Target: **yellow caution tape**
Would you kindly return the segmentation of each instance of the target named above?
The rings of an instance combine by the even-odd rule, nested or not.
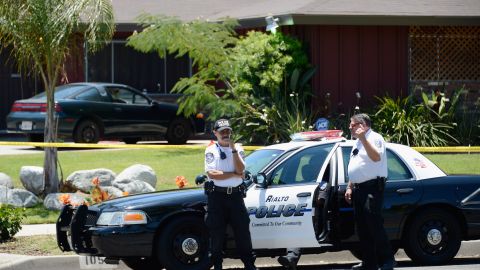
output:
[[[454,147],[411,147],[414,149],[418,151],[418,152],[427,153],[480,153],[480,146],[458,146]]]
[[[27,146],[38,147],[75,148],[105,148],[128,149],[205,149],[206,145],[169,145],[147,144],[115,144],[117,143],[109,144],[96,144],[74,143],[52,143],[30,142],[10,142],[0,142],[0,146]],[[480,146],[458,146],[454,147],[411,147],[419,152],[428,153],[480,153]],[[261,146],[243,146],[244,150],[251,151],[261,148]]]
[[[46,147],[65,148],[105,148],[128,149],[205,149],[207,145],[169,145],[147,144],[120,144],[115,143],[111,144],[97,144],[75,143],[52,143],[30,142],[10,142],[0,142],[0,146],[26,146],[48,148]],[[255,150],[261,147],[259,146],[242,146],[246,150]]]

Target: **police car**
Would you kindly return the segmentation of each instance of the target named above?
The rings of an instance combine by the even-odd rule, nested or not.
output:
[[[283,255],[288,247],[303,247],[303,254],[315,254],[329,251],[350,250],[356,257],[360,256],[358,240],[355,235],[352,206],[346,203],[344,196],[348,180],[347,169],[353,142],[327,132],[319,133],[302,133],[291,142],[264,147],[251,153],[246,158],[247,175],[250,183],[245,201],[250,217],[250,228],[253,246],[258,257]],[[64,251],[72,250],[79,254],[102,257],[105,263],[117,263],[122,260],[133,269],[208,269],[208,233],[203,220],[206,207],[206,196],[201,188],[143,194],[119,198],[91,206],[64,207],[57,223],[57,239],[60,249]],[[462,240],[480,239],[480,176],[448,176],[428,159],[413,149],[403,145],[387,143],[388,179],[385,190],[384,212],[385,228],[395,250],[402,247],[413,261],[420,264],[442,264],[448,262],[456,255]],[[228,231],[225,246],[225,257],[237,258],[232,232]],[[317,194],[321,191],[327,193],[327,199],[321,208],[317,203]]]

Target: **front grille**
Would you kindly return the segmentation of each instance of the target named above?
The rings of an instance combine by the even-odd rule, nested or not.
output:
[[[98,218],[98,213],[96,211],[88,210],[86,219],[85,226],[95,226],[96,223]]]

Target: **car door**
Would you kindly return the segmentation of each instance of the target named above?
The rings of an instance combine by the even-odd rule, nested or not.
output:
[[[413,208],[420,199],[423,191],[419,182],[414,179],[413,175],[399,155],[387,146],[387,156],[388,176],[384,194],[384,204],[383,209],[384,225],[387,233],[390,239],[399,239],[402,227],[401,224],[405,223],[406,214],[413,209]],[[339,166],[338,192],[337,196],[338,212],[338,218],[336,219],[334,228],[336,229],[335,235],[341,240],[348,241],[356,240],[353,216],[353,208],[351,204],[346,203],[344,196],[348,180],[348,164],[352,147],[350,146],[343,146],[338,149],[340,149],[343,162]]]
[[[249,189],[245,201],[250,217],[250,231],[252,235],[252,244],[255,249],[267,248],[308,247],[319,247],[314,228],[314,202],[320,173],[324,171],[326,166],[325,161],[329,159],[336,145],[335,143],[330,143],[301,148],[265,173],[267,182],[266,186],[257,185]]]
[[[119,86],[110,86],[105,88],[112,98],[112,103],[109,105],[113,107],[114,114],[110,122],[107,124],[105,132],[109,135],[126,135],[131,134],[135,135],[150,134],[154,134],[161,131],[159,124],[153,121],[156,115],[156,112],[151,112],[153,107],[149,100],[145,97],[128,88]]]
[[[390,239],[399,239],[401,235],[401,230],[406,220],[408,214],[415,209],[417,204],[420,200],[423,193],[423,187],[420,182],[416,180],[412,173],[399,154],[398,154],[392,149],[387,149],[388,171],[388,178],[384,194],[384,205],[383,210],[384,222],[384,226]]]

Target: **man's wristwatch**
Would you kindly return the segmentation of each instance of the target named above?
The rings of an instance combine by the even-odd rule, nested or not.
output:
[[[236,150],[232,150],[232,152],[233,154],[239,152]]]

